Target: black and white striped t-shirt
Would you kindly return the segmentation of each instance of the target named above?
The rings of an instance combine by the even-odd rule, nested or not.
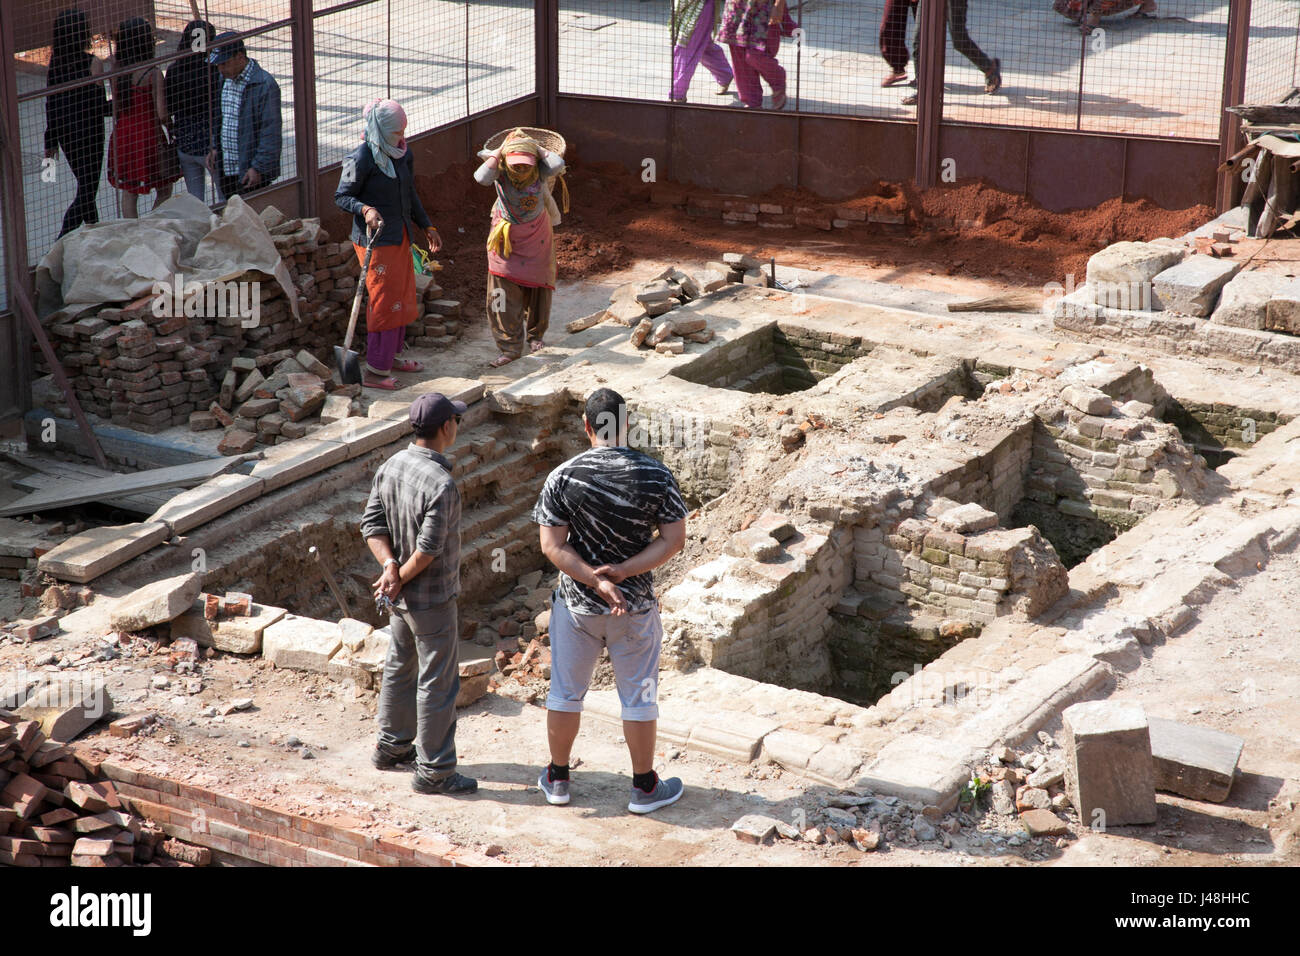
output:
[[[687,509],[673,474],[666,466],[646,454],[624,447],[593,447],[562,464],[549,475],[533,513],[533,520],[544,526],[568,525],[568,540],[580,557],[593,567],[621,562],[643,551],[652,541],[655,527],[685,519]],[[558,593],[573,613],[609,614],[610,608],[596,590],[561,573]],[[647,572],[619,582],[630,613],[646,610],[655,602],[652,574]]]

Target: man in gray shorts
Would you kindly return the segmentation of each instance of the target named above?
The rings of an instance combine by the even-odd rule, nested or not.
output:
[[[657,686],[662,631],[651,571],[670,559],[684,547],[686,508],[672,472],[654,458],[626,447],[627,411],[623,397],[604,387],[588,397],[583,420],[591,448],[557,467],[548,477],[532,516],[539,525],[542,552],[561,572],[550,619],[552,665],[547,724],[551,761],[538,783],[550,804],[569,803],[569,753],[579,730],[583,701],[603,645],[608,648],[621,703],[624,734],[631,755],[633,778],[628,810],[645,814],[678,801],[684,789],[680,778],[660,779],[652,768],[658,715]]]

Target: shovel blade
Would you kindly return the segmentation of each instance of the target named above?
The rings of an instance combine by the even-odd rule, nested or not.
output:
[[[336,367],[339,373],[341,383],[345,385],[362,383],[363,379],[358,352],[345,349],[340,346],[335,346],[333,350],[335,358]]]

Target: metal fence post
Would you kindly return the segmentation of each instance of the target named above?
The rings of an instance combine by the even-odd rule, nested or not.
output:
[[[559,0],[535,0],[535,37],[534,41],[535,71],[535,89],[538,106],[538,124],[545,128],[552,128],[556,120],[559,73],[558,64]]]
[[[1230,0],[1229,7],[1224,62],[1223,97],[1220,130],[1219,161],[1224,163],[1237,149],[1241,123],[1240,117],[1227,111],[1226,107],[1239,105],[1244,99],[1251,10],[1251,0]],[[1237,204],[1244,190],[1244,185],[1237,170],[1233,169],[1219,176],[1216,186],[1216,209],[1221,213]]]
[[[300,198],[301,218],[318,216],[319,165],[318,130],[316,107],[313,5],[311,0],[291,0],[291,16],[294,22],[291,34],[293,40],[295,148],[299,179],[301,183]]]
[[[9,343],[0,342],[0,355],[12,348],[17,405],[20,412],[28,411],[31,399],[32,361],[30,340],[21,322],[17,320],[16,292],[17,288],[28,288],[29,270],[22,170],[21,139],[14,54],[14,4],[0,2],[0,51],[5,56],[0,68],[0,191],[0,205],[4,218],[3,238],[5,266],[5,281],[10,291],[8,306],[15,316]]]
[[[915,178],[918,188],[928,188],[936,185],[939,162],[939,129],[943,112],[943,97],[947,20],[946,0],[922,0],[920,7],[920,31],[919,44],[923,52],[918,76]]]

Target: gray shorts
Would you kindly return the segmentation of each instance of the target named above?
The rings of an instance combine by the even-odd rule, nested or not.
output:
[[[558,596],[553,603],[550,620],[551,664],[550,690],[546,702],[547,709],[562,712],[580,712],[602,648],[607,646],[615,675],[623,720],[640,722],[658,719],[657,690],[662,631],[657,604],[642,612],[622,615],[573,613]]]

